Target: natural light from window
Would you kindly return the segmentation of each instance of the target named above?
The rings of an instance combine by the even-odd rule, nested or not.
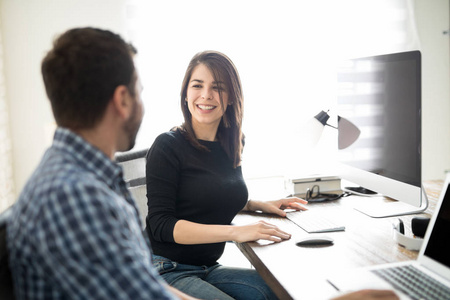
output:
[[[315,148],[310,147],[301,139],[303,125],[320,111],[330,109],[332,119],[335,100],[335,63],[341,58],[410,50],[419,48],[415,27],[413,8],[410,0],[384,0],[360,1],[356,0],[294,1],[244,1],[240,0],[218,1],[130,1],[127,10],[129,37],[139,50],[138,66],[144,86],[143,96],[146,113],[137,141],[136,150],[150,147],[156,136],[183,122],[179,104],[181,83],[188,63],[193,55],[204,50],[215,50],[223,52],[232,59],[239,71],[243,85],[245,109],[243,130],[246,136],[246,144],[243,157],[243,173],[248,178],[313,173],[319,170],[323,157],[330,157],[336,147],[334,129],[325,129],[324,136]]]

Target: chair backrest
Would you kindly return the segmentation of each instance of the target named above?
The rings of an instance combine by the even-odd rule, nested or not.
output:
[[[10,208],[0,214],[0,299],[10,300],[11,299],[15,299],[11,272],[9,266],[9,260],[8,251],[6,243],[6,235],[7,221],[12,212]]]
[[[145,226],[145,219],[147,215],[148,211],[146,192],[146,170],[145,172],[146,164],[146,156],[148,149],[144,149],[142,150],[125,152],[116,154],[115,159],[117,163],[121,165],[124,171],[124,177],[125,181],[129,184],[129,190],[133,195],[137,203],[141,220],[144,228]]]

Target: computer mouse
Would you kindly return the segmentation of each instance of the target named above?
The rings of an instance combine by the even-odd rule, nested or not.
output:
[[[326,245],[331,245],[334,243],[334,239],[328,236],[318,235],[312,235],[310,236],[306,236],[301,238],[296,241],[296,245],[299,246],[307,246]]]

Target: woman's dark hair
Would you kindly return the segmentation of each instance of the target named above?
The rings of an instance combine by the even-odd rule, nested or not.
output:
[[[133,58],[136,49],[124,41],[120,36],[109,31],[93,28],[75,28],[64,33],[54,41],[53,47],[43,59],[41,69],[47,94],[51,104],[56,123],[60,126],[72,129],[79,129],[92,128],[103,116],[108,103],[111,99],[116,88],[121,85],[125,85],[133,97],[135,93],[135,85],[137,78]]]
[[[224,82],[228,96],[228,106],[223,116],[218,128],[217,135],[218,140],[229,157],[233,162],[233,167],[240,166],[243,147],[242,121],[243,117],[243,95],[240,78],[236,68],[232,61],[225,55],[216,51],[205,51],[197,54],[192,58],[186,71],[181,90],[181,107],[184,117],[184,122],[180,129],[193,146],[199,149],[208,150],[206,147],[200,144],[195,135],[192,125],[192,116],[187,105],[185,105],[187,94],[188,85],[195,67],[201,64],[205,65],[211,72],[216,82]],[[222,107],[224,110],[224,106],[221,94],[219,94]]]

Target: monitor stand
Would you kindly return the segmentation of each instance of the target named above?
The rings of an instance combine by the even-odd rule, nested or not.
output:
[[[354,209],[368,216],[375,218],[380,218],[397,216],[415,214],[424,212],[428,206],[428,199],[423,185],[421,189],[422,193],[422,199],[420,207],[413,206],[409,204],[402,202],[398,202],[378,203],[375,205],[364,205],[354,207]]]

